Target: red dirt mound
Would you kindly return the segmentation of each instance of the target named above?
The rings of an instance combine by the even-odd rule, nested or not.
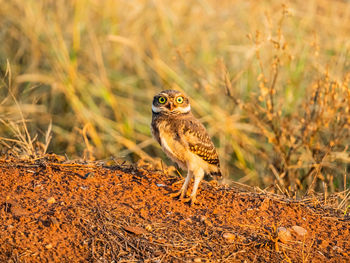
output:
[[[192,207],[170,197],[169,193],[178,190],[182,182],[173,184],[180,179],[161,172],[125,166],[104,166],[100,164],[86,164],[62,163],[49,161],[25,162],[11,159],[0,161],[0,262],[184,262],[350,262],[350,218],[316,204],[289,200],[272,194],[254,193],[203,182],[198,193],[199,205]]]

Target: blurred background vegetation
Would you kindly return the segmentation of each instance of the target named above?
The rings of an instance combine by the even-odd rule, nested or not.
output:
[[[130,1],[98,0],[0,0],[0,142],[2,153],[12,151],[19,155],[30,155],[35,158],[46,151],[66,155],[70,158],[107,159],[111,157],[133,161],[160,158],[171,164],[150,134],[151,102],[154,94],[164,89],[180,89],[190,96],[194,114],[205,124],[217,147],[226,179],[263,187],[276,186],[279,191],[291,195],[298,193],[345,191],[349,186],[350,153],[349,149],[350,65],[350,2],[337,0],[286,1],[282,6],[282,1],[210,0],[189,1],[141,0]]]

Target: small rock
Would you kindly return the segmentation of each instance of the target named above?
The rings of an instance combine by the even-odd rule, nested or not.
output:
[[[342,252],[344,250],[338,246],[333,246],[332,249],[338,251],[338,252]]]
[[[47,199],[47,203],[52,204],[56,202],[55,198],[53,197],[51,197]]]
[[[147,231],[151,232],[152,230],[152,226],[148,224],[145,228]]]
[[[192,224],[192,222],[193,222],[191,218],[186,218],[185,221],[190,224]]]
[[[136,226],[125,226],[122,228],[128,232],[132,233],[136,235],[147,234],[147,231],[144,229],[140,227]]]
[[[301,236],[305,236],[307,234],[307,230],[302,227],[295,225],[296,226],[292,226],[292,230],[298,235]]]
[[[201,258],[195,258],[193,261],[197,263],[198,263],[202,262]]]
[[[291,232],[287,229],[284,227],[278,227],[277,232],[278,238],[279,238],[281,242],[286,243],[290,241],[292,236],[291,237]]]
[[[44,247],[47,249],[51,249],[53,247],[51,243],[48,244]]]
[[[227,232],[223,234],[223,238],[227,240],[230,240],[231,241],[235,239],[235,235],[233,233],[229,233]]]
[[[199,218],[199,220],[202,224],[203,223],[209,227],[211,227],[213,225],[207,217],[203,215],[202,214]]]

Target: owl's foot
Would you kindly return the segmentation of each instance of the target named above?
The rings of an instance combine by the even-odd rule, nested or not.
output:
[[[192,206],[200,204],[198,200],[197,201],[196,197],[190,197],[186,198],[182,198],[181,201],[185,203],[189,203],[191,207]]]
[[[181,191],[177,192],[169,194],[169,196],[175,198],[180,196],[181,195]]]
[[[195,196],[191,196],[186,198],[184,196],[186,195],[183,193],[184,192],[180,190],[180,191],[173,193],[169,194],[170,197],[177,198],[181,201],[185,203],[189,203],[191,206],[199,204],[199,202],[196,198]]]
[[[168,196],[175,198],[179,198],[180,200],[183,199],[184,195],[184,193],[181,189],[180,191],[173,193],[172,193]]]
[[[172,184],[172,186],[175,186],[184,182],[184,179],[180,179],[182,180],[177,181]],[[177,171],[177,170],[176,169],[176,171]]]

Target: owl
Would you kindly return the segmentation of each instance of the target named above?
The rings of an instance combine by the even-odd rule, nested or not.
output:
[[[154,96],[152,106],[152,117],[151,130],[154,137],[161,146],[163,150],[170,159],[179,165],[183,169],[188,171],[187,176],[179,192],[170,195],[173,197],[177,197],[181,200],[188,202],[192,205],[196,203],[196,195],[199,185],[205,174],[209,174],[217,177],[221,176],[219,159],[215,147],[202,123],[192,115],[189,99],[185,94],[175,90],[165,90]],[[187,199],[186,194],[190,181],[194,178],[193,190]]]

